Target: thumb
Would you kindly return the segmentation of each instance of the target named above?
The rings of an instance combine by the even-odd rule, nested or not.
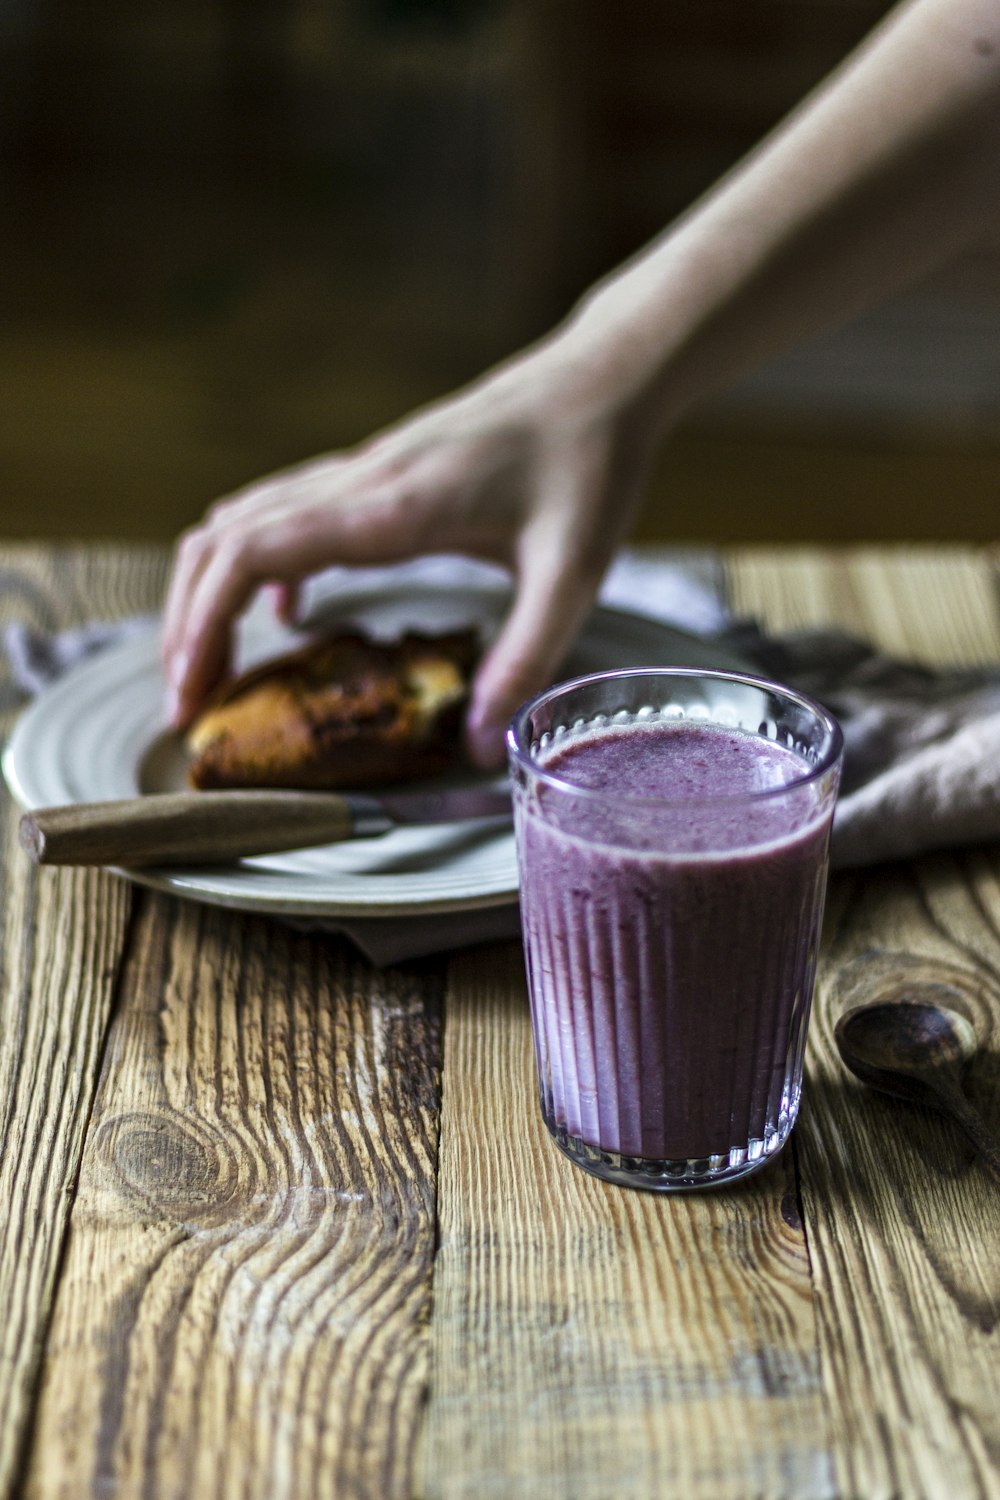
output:
[[[509,721],[520,704],[553,682],[561,663],[593,601],[603,570],[585,573],[578,568],[568,567],[559,556],[525,562],[519,570],[517,594],[499,635],[480,666],[474,682],[466,729],[468,749],[473,760],[485,769],[497,769],[504,761],[504,734]]]

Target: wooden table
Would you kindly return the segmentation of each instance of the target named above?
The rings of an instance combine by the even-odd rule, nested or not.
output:
[[[4,801],[0,1002],[0,1496],[204,1500],[338,1497],[545,1500],[963,1497],[1000,1496],[1000,1194],[950,1124],[867,1093],[844,1074],[830,1040],[837,1013],[861,997],[943,985],[989,1044],[970,1074],[970,1093],[1000,1125],[1000,850],[971,849],[835,880],[831,893],[802,1115],[791,1148],[763,1173],[728,1193],[665,1198],[607,1187],[566,1163],[545,1137],[536,1106],[522,960],[512,942],[377,972],[339,941],[137,890],[105,873],[34,871],[16,848],[16,812]],[[742,551],[724,559],[732,601],[776,627],[835,620],[926,661],[1000,660],[999,557],[973,550]],[[2,555],[0,614],[51,626],[156,607],[166,572],[159,551],[10,548]]]

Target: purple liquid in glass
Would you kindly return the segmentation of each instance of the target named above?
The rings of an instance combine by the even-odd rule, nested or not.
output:
[[[795,1119],[824,893],[832,796],[807,780],[812,767],[796,751],[753,733],[689,721],[579,730],[557,740],[536,757],[540,770],[595,795],[574,796],[544,785],[516,799],[521,870],[521,903],[543,1113],[552,1132],[571,1154],[592,1153],[671,1164],[713,1161],[692,1179],[747,1168],[781,1146]]]

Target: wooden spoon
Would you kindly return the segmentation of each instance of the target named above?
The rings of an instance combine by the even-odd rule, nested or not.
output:
[[[1000,1144],[961,1090],[961,1071],[976,1048],[976,1035],[970,1022],[955,1011],[927,1002],[875,1002],[847,1011],[835,1026],[835,1039],[844,1063],[860,1080],[886,1093],[932,1107],[953,1117],[993,1173],[1000,1181]]]

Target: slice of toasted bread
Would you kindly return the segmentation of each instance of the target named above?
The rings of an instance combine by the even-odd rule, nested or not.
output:
[[[392,643],[377,642],[354,630],[326,638],[254,669],[229,683],[198,717],[189,733],[189,780],[195,788],[278,787],[314,789],[358,788],[425,777],[447,769],[458,757],[462,714],[479,645],[475,631],[470,630],[434,636],[411,632]]]

